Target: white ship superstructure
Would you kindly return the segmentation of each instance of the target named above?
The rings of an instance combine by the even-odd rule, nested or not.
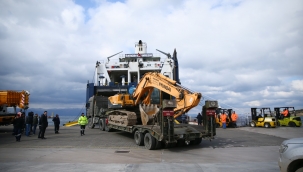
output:
[[[174,70],[176,66],[175,60],[168,54],[163,53],[167,56],[161,61],[161,56],[156,56],[152,53],[147,53],[147,43],[140,41],[135,44],[135,54],[119,54],[123,52],[121,52],[109,57],[103,61],[97,61],[96,66],[94,86],[114,86],[118,85],[122,86],[131,85],[137,85],[137,83],[144,74],[148,72],[152,72],[157,71],[168,77],[172,79],[176,78]]]

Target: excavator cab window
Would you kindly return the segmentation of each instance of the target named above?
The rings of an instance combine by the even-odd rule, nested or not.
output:
[[[151,104],[160,104],[160,90],[156,88],[154,88],[151,96]]]

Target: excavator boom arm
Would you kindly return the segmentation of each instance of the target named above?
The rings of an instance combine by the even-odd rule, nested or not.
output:
[[[134,104],[138,104],[141,100],[143,104],[150,104],[151,94],[154,88],[156,88],[176,98],[177,103],[177,107],[174,109],[175,113],[174,117],[176,118],[199,104],[201,97],[202,99],[202,94],[200,93],[194,93],[178,84],[173,80],[159,73],[155,72],[151,72],[147,73],[142,77],[133,94],[134,102]],[[146,96],[142,101],[142,99],[145,94]]]

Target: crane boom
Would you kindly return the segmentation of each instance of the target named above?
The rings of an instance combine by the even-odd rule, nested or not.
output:
[[[24,90],[22,91],[4,90],[0,90],[0,125],[7,125],[11,124],[17,112],[16,111],[16,107],[19,107],[21,111],[22,110],[25,110],[29,108],[29,92]],[[12,107],[14,108],[14,112],[12,113],[8,112],[8,108],[9,108]]]

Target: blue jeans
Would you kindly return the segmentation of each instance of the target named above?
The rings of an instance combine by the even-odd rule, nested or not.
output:
[[[37,126],[36,124],[34,125],[33,126],[33,130],[32,128],[33,134],[35,134]]]
[[[226,123],[222,123],[223,130],[224,129],[226,129]]]
[[[26,124],[26,131],[25,135],[28,136],[29,136],[31,129],[31,124]]]

